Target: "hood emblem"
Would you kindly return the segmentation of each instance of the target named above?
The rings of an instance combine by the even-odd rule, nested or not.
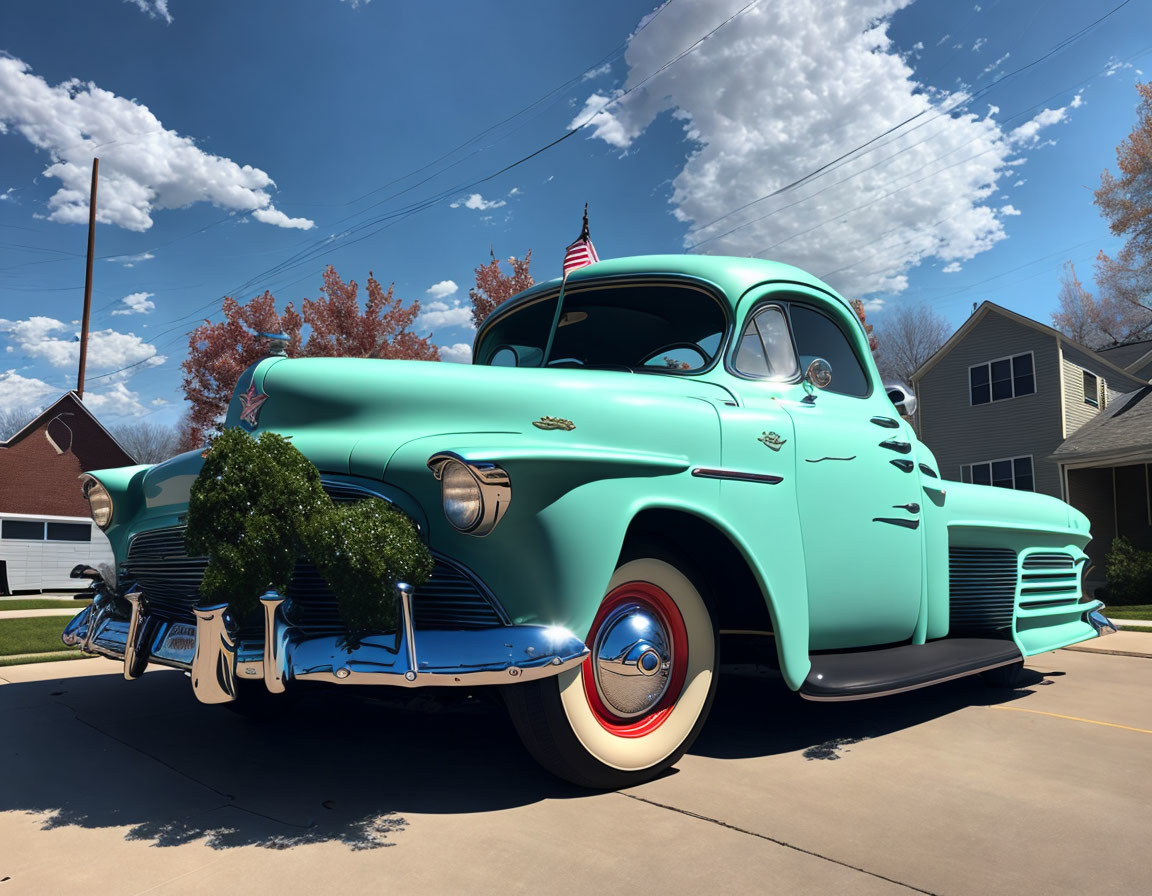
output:
[[[779,451],[781,447],[787,440],[783,439],[775,432],[764,432],[758,440],[774,451]]]
[[[250,385],[249,389],[240,396],[241,407],[240,422],[244,424],[250,429],[255,429],[258,424],[259,413],[268,396],[257,391],[255,385]]]
[[[561,430],[570,431],[575,428],[575,424],[571,421],[563,418],[547,416],[543,416],[537,421],[533,421],[533,426],[543,430]]]

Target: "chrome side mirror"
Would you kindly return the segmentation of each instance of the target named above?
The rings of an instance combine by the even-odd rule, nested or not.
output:
[[[907,417],[913,416],[916,410],[917,404],[915,395],[910,387],[898,381],[884,382],[884,388],[889,399],[901,415]]]
[[[819,357],[812,359],[805,372],[804,377],[805,381],[820,389],[825,389],[832,383],[832,370],[830,365],[825,359]]]

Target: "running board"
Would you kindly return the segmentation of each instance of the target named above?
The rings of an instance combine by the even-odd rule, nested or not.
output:
[[[887,648],[818,654],[811,656],[812,669],[798,692],[806,699],[817,701],[836,701],[868,699],[920,688],[1022,661],[1023,657],[1013,640],[974,638],[947,638],[920,645],[904,645]]]

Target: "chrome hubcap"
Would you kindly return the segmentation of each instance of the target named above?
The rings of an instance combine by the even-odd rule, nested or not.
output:
[[[597,634],[593,646],[595,683],[599,696],[614,713],[623,718],[642,716],[659,703],[669,686],[673,661],[671,640],[659,615],[639,603],[628,603],[614,610],[604,622]]]

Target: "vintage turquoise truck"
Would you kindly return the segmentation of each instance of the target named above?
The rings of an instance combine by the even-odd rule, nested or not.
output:
[[[797,268],[761,260],[690,256],[651,256],[603,261],[530,289],[502,304],[476,332],[472,365],[356,359],[267,357],[246,371],[237,384],[225,426],[284,433],[320,470],[326,490],[339,502],[379,495],[411,517],[437,560],[432,580],[417,589],[399,587],[399,629],[348,642],[331,592],[303,557],[287,594],[264,595],[262,619],[231,620],[221,607],[199,607],[197,589],[206,559],[187,556],[183,537],[189,490],[203,462],[198,451],[152,466],[97,471],[85,477],[85,492],[116,553],[117,568],[94,603],[67,626],[64,642],[122,661],[130,679],[152,664],[188,670],[199,699],[245,707],[286,698],[300,682],[408,687],[501,687],[513,721],[531,753],[553,772],[583,785],[615,788],[650,778],[677,761],[701,729],[717,686],[718,644],[729,633],[765,638],[786,685],[811,701],[877,697],[983,671],[1008,680],[1027,657],[1113,631],[1098,602],[1081,593],[1089,522],[1080,512],[1052,497],[946,480],[904,417],[915,399],[904,389],[882,385],[861,324],[843,297]]]

